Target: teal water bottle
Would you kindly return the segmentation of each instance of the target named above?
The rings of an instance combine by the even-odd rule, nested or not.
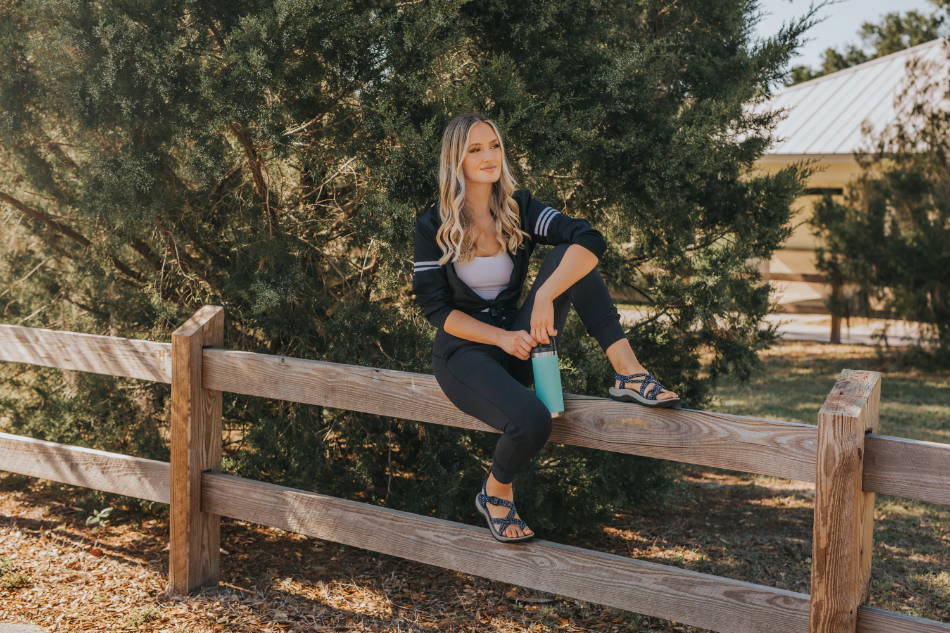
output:
[[[536,394],[547,407],[551,413],[552,418],[559,417],[564,410],[564,405],[558,358],[554,337],[550,337],[551,344],[540,343],[531,350],[531,360]]]

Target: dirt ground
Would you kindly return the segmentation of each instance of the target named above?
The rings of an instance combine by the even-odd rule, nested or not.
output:
[[[50,632],[132,631],[205,633],[209,632],[366,631],[391,633],[459,631],[508,633],[562,631],[648,633],[697,632],[701,629],[549,594],[356,548],[223,518],[221,585],[186,598],[166,598],[168,525],[164,520],[118,516],[96,533],[68,503],[68,487],[8,474],[0,476],[0,622],[27,622],[47,627]],[[813,484],[697,467],[685,475],[676,503],[643,508],[635,515],[616,515],[595,542],[571,543],[578,546],[808,593]],[[939,507],[880,496],[877,503],[871,605],[942,621],[950,621],[950,512]]]

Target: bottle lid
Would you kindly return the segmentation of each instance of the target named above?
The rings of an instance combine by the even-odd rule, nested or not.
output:
[[[554,336],[549,336],[551,343],[545,343],[541,342],[532,349],[531,354],[532,356],[541,355],[557,354],[557,348]]]

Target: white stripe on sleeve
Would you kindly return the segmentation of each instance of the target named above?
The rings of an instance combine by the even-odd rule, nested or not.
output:
[[[541,212],[538,217],[534,229],[534,233],[540,235],[541,233],[541,224],[544,222],[548,215],[552,213],[554,209],[550,207],[545,207]]]
[[[545,218],[542,224],[540,234],[546,237],[548,228],[554,217],[560,213],[558,210],[552,209]]]
[[[413,273],[419,272],[438,269],[442,267],[442,265],[439,265],[438,260],[427,260],[421,261],[414,262],[414,266]]]

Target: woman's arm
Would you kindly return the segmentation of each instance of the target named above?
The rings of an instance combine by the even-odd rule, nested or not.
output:
[[[560,263],[536,293],[530,321],[531,334],[536,340],[549,343],[549,335],[558,335],[554,325],[553,301],[578,280],[594,269],[607,247],[605,239],[586,219],[571,217],[532,197],[528,192],[527,209],[528,228],[535,242],[552,245],[569,243]]]
[[[571,244],[566,250],[558,266],[538,289],[535,294],[530,333],[532,347],[540,341],[549,342],[548,335],[556,335],[553,318],[553,300],[578,280],[593,270],[599,261],[597,256],[589,250],[579,244]],[[503,347],[502,337],[510,332],[479,320],[459,310],[453,310],[444,322],[443,329],[448,333],[460,338]]]
[[[590,272],[596,265],[598,261],[597,256],[579,244],[571,244],[566,250],[559,264],[547,279],[538,289],[535,294],[529,326],[533,338],[544,343],[550,343],[549,335],[557,336],[554,320],[553,300],[582,277]]]
[[[494,345],[498,345],[500,341],[500,335],[506,330],[481,321],[458,309],[452,311],[444,321],[443,326],[444,331],[454,336],[472,341]]]
[[[597,256],[589,250],[579,244],[571,244],[566,250],[559,264],[547,279],[537,290],[535,300],[542,299],[551,302],[568,288],[595,268],[599,260]]]
[[[451,312],[443,325],[443,329],[448,333],[460,338],[497,346],[506,352],[523,360],[529,359],[532,348],[540,342],[525,330],[506,330],[481,321],[457,309]]]
[[[450,313],[456,310],[452,304],[451,293],[444,265],[438,263],[442,253],[435,240],[435,234],[421,215],[417,218],[414,239],[414,264],[412,282],[412,300],[418,305],[427,321],[437,329],[441,327]]]

